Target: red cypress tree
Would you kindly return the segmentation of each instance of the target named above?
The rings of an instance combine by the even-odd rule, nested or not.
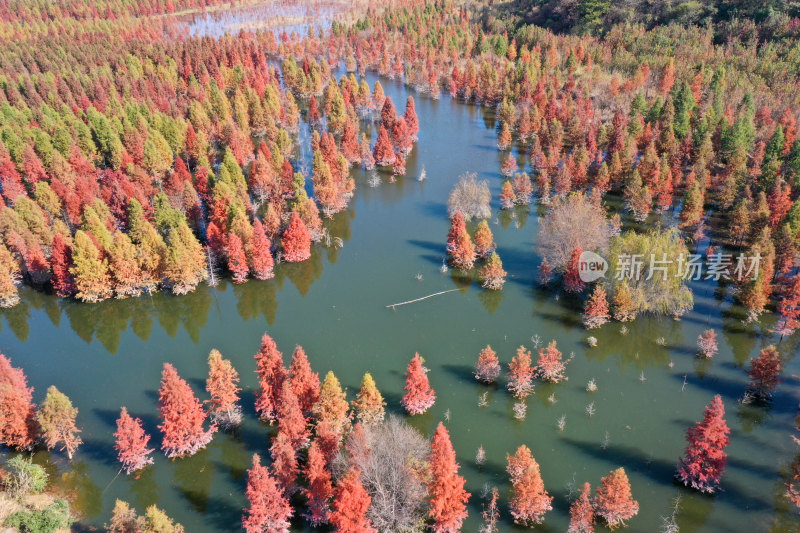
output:
[[[429,516],[434,520],[431,529],[435,533],[455,533],[461,530],[462,523],[467,516],[466,504],[471,494],[464,489],[466,480],[458,474],[459,466],[456,460],[456,456],[447,430],[444,425],[440,422],[433,437],[431,448],[430,466],[431,480],[428,485],[428,489],[431,496]]]
[[[427,375],[428,369],[423,366],[423,360],[417,352],[409,364],[406,373],[406,382],[404,387],[405,393],[402,399],[402,403],[404,407],[409,414],[416,415],[426,412],[435,402],[436,396],[434,391],[431,387]]]
[[[261,465],[259,454],[254,454],[252,467],[248,470],[248,478],[246,494],[250,506],[245,510],[242,523],[245,530],[249,533],[290,533],[290,520],[293,515],[293,511],[287,497],[285,496],[267,467]]]
[[[255,218],[253,225],[253,234],[249,259],[250,271],[255,278],[261,280],[266,280],[274,277],[273,266],[274,268],[274,261],[270,249],[270,243],[269,239],[266,235],[263,225],[259,219]]]
[[[227,238],[227,245],[226,249],[228,260],[228,268],[232,275],[232,279],[234,283],[245,283],[249,270],[241,239],[236,234],[229,234]]]
[[[557,349],[555,339],[548,346],[539,350],[538,361],[537,365],[535,369],[535,373],[538,378],[551,383],[557,383],[561,381],[565,378],[565,368],[570,359],[564,360],[560,351]]]
[[[50,259],[53,276],[52,278],[53,289],[59,297],[68,297],[74,294],[76,290],[74,279],[70,271],[72,264],[72,250],[61,235],[56,233],[53,238],[51,258]]]
[[[599,283],[595,287],[590,297],[586,302],[583,317],[583,323],[587,329],[592,329],[597,328],[608,322],[610,317],[609,308],[606,291]]]
[[[718,346],[716,338],[716,332],[710,328],[703,331],[698,337],[697,341],[699,354],[706,358],[712,358],[718,351]]]
[[[687,430],[686,437],[688,443],[683,457],[678,460],[677,477],[685,485],[705,493],[712,493],[718,488],[727,460],[725,449],[730,441],[729,436],[730,430],[724,418],[724,405],[720,396],[716,395],[705,409],[703,420]]]
[[[32,400],[33,388],[28,388],[27,379],[22,369],[12,367],[10,361],[4,354],[0,353],[0,443],[18,450],[32,450],[38,435],[38,425],[36,421],[37,414],[35,405]]]
[[[393,125],[397,117],[397,114],[391,98],[387,96],[384,100],[381,110],[381,126],[390,129]]]
[[[783,364],[779,353],[774,345],[770,345],[761,351],[757,357],[750,360],[750,367],[747,371],[749,378],[749,390],[758,400],[765,401],[771,397],[779,382],[779,378]]]
[[[594,533],[595,516],[590,498],[591,488],[590,483],[584,483],[579,494],[578,498],[574,500],[570,507],[570,522],[568,528],[567,533]]]
[[[334,496],[333,507],[329,517],[330,522],[334,527],[333,531],[339,533],[378,533],[366,516],[371,502],[371,498],[362,485],[360,478],[360,472],[356,467],[351,467],[337,484]]]
[[[289,369],[289,379],[293,390],[296,396],[303,413],[308,417],[311,413],[313,408],[319,399],[320,395],[320,379],[318,373],[313,372],[305,352],[302,347],[298,345],[295,349]]]
[[[544,514],[552,508],[552,498],[545,489],[540,473],[539,465],[532,456],[530,449],[522,444],[513,456],[507,456],[507,470],[509,474],[512,486],[511,509],[511,514],[516,524],[530,526],[542,523]]]
[[[567,292],[574,293],[579,293],[583,291],[585,287],[585,283],[581,279],[579,273],[579,260],[583,250],[579,247],[575,247],[572,251],[569,261],[567,265],[567,269],[564,275],[564,287]]]
[[[396,119],[390,131],[394,149],[401,155],[407,155],[411,150],[412,146],[412,142],[405,119],[403,117]]]
[[[276,480],[287,496],[291,495],[297,488],[296,480],[299,472],[298,455],[295,447],[293,446],[291,438],[286,432],[279,430],[277,435],[272,441],[270,448],[270,452],[272,459],[272,467]]]
[[[155,449],[148,448],[150,437],[143,429],[141,419],[131,417],[124,405],[121,410],[120,416],[117,420],[117,430],[114,435],[116,439],[115,446],[119,460],[127,474],[144,468],[148,465],[153,464],[153,460],[150,456]]]
[[[163,434],[162,449],[169,458],[192,455],[207,445],[211,440],[216,427],[214,424],[208,431],[203,428],[206,418],[206,414],[187,382],[180,377],[174,367],[166,362],[163,367],[161,385],[159,391],[159,407],[162,423],[159,427]]]
[[[534,386],[532,382],[535,370],[532,365],[531,352],[521,345],[517,350],[516,354],[509,365],[508,388],[516,398],[524,399],[533,393]]]
[[[390,166],[394,164],[396,159],[396,156],[392,146],[388,131],[383,124],[380,128],[376,144],[373,150],[373,157],[376,165],[381,166]]]
[[[407,98],[404,116],[408,131],[412,141],[416,141],[418,139],[419,127],[419,123],[415,108],[415,102],[413,96],[409,95]]]
[[[278,423],[279,431],[285,434],[288,439],[295,450],[299,450],[308,444],[310,433],[306,419],[302,412],[301,407],[290,380],[284,380],[282,385],[278,402]]]
[[[479,269],[479,278],[481,281],[483,289],[484,288],[492,290],[500,290],[504,284],[507,273],[502,266],[502,262],[499,256],[496,252],[492,252],[484,265]]]
[[[330,504],[333,493],[333,487],[330,473],[325,456],[316,440],[309,445],[304,473],[308,485],[303,491],[307,501],[308,510],[306,517],[311,525],[315,527],[329,522]]]
[[[495,351],[491,347],[489,344],[480,352],[476,367],[475,376],[478,381],[488,384],[493,382],[499,377],[501,370],[500,364]]]
[[[453,266],[462,270],[467,270],[471,269],[476,258],[476,254],[475,247],[467,231],[464,218],[460,211],[456,211],[451,219],[451,227],[448,234],[447,245],[447,250],[450,261]]]
[[[602,484],[597,489],[593,504],[596,515],[604,519],[610,529],[625,525],[625,521],[639,513],[639,503],[633,499],[629,481],[624,468],[619,468],[600,480]]]
[[[288,262],[300,262],[310,258],[311,254],[310,250],[311,240],[308,230],[297,212],[292,212],[289,224],[282,237],[283,259]]]
[[[239,375],[230,360],[224,359],[218,350],[212,349],[208,357],[209,375],[206,381],[206,389],[211,398],[211,408],[210,413],[213,421],[222,428],[230,428],[240,425],[242,418],[242,408],[238,405],[240,388],[238,385]]]
[[[272,425],[277,420],[279,397],[283,383],[287,376],[287,371],[284,365],[282,352],[278,351],[276,343],[269,335],[265,334],[262,338],[260,349],[254,357],[256,361],[256,370],[259,380],[259,390],[256,397],[255,409],[261,419],[267,421]]]
[[[792,282],[788,286],[783,297],[778,304],[778,311],[780,319],[775,331],[782,336],[787,336],[791,334],[800,327],[800,275],[795,275]]]

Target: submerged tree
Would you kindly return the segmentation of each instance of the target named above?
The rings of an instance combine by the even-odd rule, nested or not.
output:
[[[522,444],[513,456],[507,456],[507,470],[512,484],[511,513],[515,523],[520,525],[531,526],[542,523],[545,513],[553,508],[551,504],[553,499],[545,489],[540,473],[539,465],[532,456],[530,449]]]
[[[747,371],[749,378],[749,391],[758,399],[764,401],[771,398],[779,382],[779,377],[782,370],[783,363],[779,353],[774,345],[770,345],[762,350],[757,357],[750,360],[750,367]]]
[[[256,363],[256,370],[259,380],[259,389],[256,396],[255,409],[260,418],[272,424],[276,421],[278,409],[278,399],[282,385],[287,376],[287,371],[284,365],[282,353],[277,348],[275,341],[268,335],[264,333],[258,353],[254,356]]]
[[[334,527],[333,531],[341,533],[378,533],[367,516],[371,499],[361,483],[359,470],[355,468],[350,468],[338,483],[335,490],[332,508],[329,518],[330,522]]]
[[[496,252],[492,252],[491,255],[486,262],[481,268],[479,272],[479,277],[483,287],[492,290],[500,290],[504,285],[507,272],[503,268],[502,263],[499,256]]]
[[[608,302],[605,288],[598,284],[595,287],[590,297],[586,302],[584,312],[582,318],[584,325],[587,329],[594,329],[599,327],[606,323],[610,318]]]
[[[211,440],[216,427],[212,425],[207,431],[203,428],[206,418],[206,414],[187,382],[180,377],[174,367],[170,363],[165,363],[162,373],[161,386],[159,390],[159,409],[163,423],[159,427],[163,434],[162,449],[169,458],[192,455],[207,445]]]
[[[431,480],[428,487],[431,496],[429,516],[433,521],[431,528],[435,533],[455,533],[461,530],[462,523],[467,516],[466,504],[469,499],[470,495],[464,488],[466,481],[462,476],[458,475],[459,466],[456,460],[456,456],[447,429],[440,422],[432,439],[430,466]]]
[[[597,489],[593,504],[595,513],[605,521],[609,528],[613,529],[625,525],[625,521],[638,514],[639,504],[632,496],[630,484],[624,468],[618,468],[601,479],[601,484]]]
[[[290,520],[294,513],[288,500],[279,487],[275,479],[271,474],[268,467],[261,465],[259,454],[254,454],[252,466],[248,472],[246,495],[250,506],[245,510],[242,522],[244,529],[249,533],[289,533]]]
[[[480,352],[476,367],[475,376],[478,381],[488,384],[494,382],[499,376],[501,372],[501,367],[495,351],[491,347],[489,344]]]
[[[75,451],[83,440],[77,435],[80,431],[76,424],[78,409],[73,406],[69,398],[54,386],[49,386],[46,397],[42,404],[37,417],[46,446],[50,451],[60,443],[62,446],[62,450],[66,451],[68,458],[71,462]]]
[[[358,421],[366,425],[375,425],[383,422],[385,414],[385,402],[370,373],[365,373],[361,382],[361,387],[356,399],[353,403]]]
[[[427,375],[428,369],[423,366],[423,360],[417,352],[409,364],[406,373],[406,382],[404,387],[405,393],[402,399],[403,406],[409,414],[416,415],[424,413],[434,404],[436,397],[434,390],[431,387]]]
[[[716,338],[716,332],[710,328],[703,331],[698,337],[697,341],[699,354],[703,357],[710,358],[714,356],[718,351],[718,346]]]
[[[33,388],[28,386],[26,377],[22,369],[12,367],[10,361],[4,354],[0,353],[0,444],[22,451],[32,449],[38,436],[39,429],[37,421],[36,408],[33,402]]]
[[[551,383],[558,383],[565,379],[565,370],[569,359],[565,361],[562,357],[561,352],[557,349],[555,339],[548,346],[539,350],[538,361],[537,365],[535,369],[535,374],[538,378]]]
[[[333,496],[333,486],[329,469],[325,458],[317,442],[313,440],[308,449],[304,473],[307,484],[303,491],[306,498],[308,511],[305,516],[313,527],[328,523],[330,510],[330,503]]]
[[[567,533],[594,533],[595,515],[591,500],[591,485],[587,482],[582,485],[579,496],[572,503],[570,507],[570,522],[568,528]]]
[[[533,393],[533,379],[535,372],[532,362],[531,353],[524,346],[520,346],[517,350],[516,354],[509,365],[508,380],[508,388],[516,398],[524,399]]]
[[[119,460],[127,474],[140,470],[153,463],[152,453],[154,449],[148,447],[150,436],[143,429],[141,419],[132,417],[123,405],[120,416],[117,420],[117,430],[114,435],[116,440],[115,447]]]
[[[703,420],[687,430],[686,437],[688,443],[683,457],[679,460],[677,470],[677,478],[685,485],[705,493],[712,493],[718,488],[727,460],[727,454],[725,450],[730,441],[729,436],[730,431],[724,417],[724,406],[720,396],[716,395],[705,409]]]
[[[238,426],[242,419],[242,408],[238,405],[240,388],[238,385],[239,379],[238,373],[233,366],[230,360],[224,359],[218,350],[212,349],[208,357],[209,375],[206,381],[206,389],[211,398],[211,408],[210,413],[212,421],[224,429]]]

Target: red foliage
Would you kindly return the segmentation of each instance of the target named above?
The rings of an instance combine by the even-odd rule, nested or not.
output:
[[[579,264],[580,256],[583,252],[580,247],[575,247],[572,251],[569,261],[567,265],[567,269],[564,275],[564,287],[567,292],[574,293],[579,293],[583,291],[585,287],[585,283],[581,279],[579,273]]]
[[[256,397],[255,408],[260,418],[272,424],[277,420],[279,397],[283,383],[287,376],[287,371],[284,365],[282,353],[278,351],[276,343],[269,335],[265,334],[262,339],[259,351],[254,357],[256,361],[256,370],[259,380],[259,390]]]
[[[307,421],[301,410],[297,397],[292,387],[294,385],[288,380],[284,380],[282,385],[278,402],[278,423],[279,431],[285,435],[294,449],[298,450],[306,446],[309,440],[310,432],[307,426]]]
[[[760,351],[757,357],[750,360],[750,367],[747,371],[750,383],[749,390],[759,400],[768,400],[772,395],[779,382],[779,378],[783,364],[779,353],[773,344]]]
[[[417,352],[409,364],[407,369],[404,389],[405,393],[402,399],[403,406],[409,414],[416,415],[424,413],[434,404],[436,397],[434,390],[431,387],[427,375],[428,369],[423,366],[423,360]]]
[[[499,377],[501,370],[500,364],[495,351],[488,345],[480,352],[476,367],[475,377],[478,381],[489,384],[493,382]]]
[[[470,270],[474,264],[476,257],[476,253],[474,244],[466,229],[465,221],[460,211],[456,211],[451,220],[451,226],[447,240],[447,250],[450,261],[453,266],[462,270]]]
[[[269,471],[268,467],[262,466],[258,454],[254,454],[252,467],[248,470],[248,478],[246,494],[250,506],[244,512],[242,523],[245,530],[249,533],[262,533],[267,531],[271,533],[290,533],[290,520],[293,515],[293,511],[287,497],[283,494],[276,481]]]
[[[570,521],[567,533],[594,533],[595,516],[590,497],[591,488],[589,483],[584,483],[579,494],[578,498],[574,500],[570,507]]]
[[[227,240],[227,246],[228,268],[232,275],[232,279],[234,283],[245,283],[249,270],[241,239],[236,234],[229,234]]]
[[[251,274],[257,279],[264,280],[273,278],[274,274],[273,270],[274,264],[273,258],[270,249],[270,242],[265,232],[263,225],[259,219],[255,218],[253,225],[253,236],[251,246],[251,251],[249,261]]]
[[[297,212],[292,212],[289,224],[282,237],[283,259],[288,262],[300,262],[310,258],[311,254],[310,250],[311,240],[308,230]]]
[[[586,302],[583,317],[584,326],[588,329],[592,329],[597,328],[608,322],[610,317],[609,308],[606,291],[599,283],[595,287],[590,297]]]
[[[677,470],[677,478],[686,485],[705,493],[712,493],[718,488],[727,460],[725,449],[730,441],[729,436],[730,431],[724,417],[724,405],[720,396],[716,395],[711,402],[705,409],[703,420],[687,430],[686,437],[688,443],[683,457],[679,459]]]
[[[593,504],[596,515],[604,519],[610,529],[625,525],[625,521],[639,513],[639,503],[633,499],[629,481],[624,468],[619,468],[600,480],[602,484],[597,489]]]
[[[53,288],[58,296],[63,297],[67,297],[75,294],[76,290],[74,279],[70,271],[72,264],[72,250],[60,234],[56,233],[53,238],[53,245],[51,257],[51,266],[53,274],[52,279]]]
[[[395,163],[396,157],[389,135],[387,128],[381,124],[376,144],[373,150],[373,156],[376,165],[383,166],[390,166]]]
[[[566,366],[569,360],[563,360],[561,352],[557,349],[555,339],[548,346],[539,350],[538,361],[535,371],[536,376],[540,379],[553,383],[557,383],[561,381],[565,378],[564,374]]]
[[[338,483],[335,492],[332,510],[329,517],[330,522],[334,527],[333,531],[339,533],[378,533],[366,516],[371,500],[360,480],[360,471],[352,466]]]
[[[0,443],[18,450],[32,450],[38,435],[38,425],[36,421],[36,408],[32,400],[33,388],[28,388],[27,379],[22,370],[11,366],[11,362],[4,354],[0,353]]]
[[[538,268],[538,273],[537,277],[540,284],[544,286],[548,284],[552,279],[553,275],[552,270],[546,258],[543,258]]]
[[[117,430],[114,435],[116,439],[115,447],[119,460],[127,474],[141,469],[154,462],[151,453],[155,450],[148,447],[150,436],[143,429],[141,419],[131,417],[126,408],[122,406],[120,416],[117,420]]]
[[[392,127],[397,117],[396,111],[391,98],[386,96],[381,111],[381,126],[384,127],[388,130]]]
[[[531,352],[521,345],[517,350],[516,354],[509,365],[508,388],[516,398],[525,398],[532,394],[534,388],[532,383],[535,371],[532,365]]]
[[[328,522],[330,510],[330,502],[333,495],[333,486],[331,480],[331,475],[328,469],[326,459],[319,445],[316,440],[311,443],[308,449],[304,473],[307,481],[307,487],[303,491],[307,501],[308,512],[306,516],[311,525],[315,527]]]
[[[163,422],[159,427],[163,434],[162,449],[169,458],[192,455],[207,445],[211,440],[216,427],[212,425],[208,431],[202,427],[206,419],[206,414],[187,382],[180,377],[174,367],[170,363],[165,363],[162,373],[161,385],[159,391],[159,411]]]
[[[552,498],[545,489],[540,473],[539,465],[532,456],[530,449],[522,444],[513,456],[507,456],[508,463],[507,468],[512,486],[511,507],[511,514],[516,524],[530,526],[542,523],[544,514],[552,508]]]
[[[302,411],[307,416],[309,416],[314,406],[320,398],[320,381],[318,373],[313,372],[305,352],[301,346],[297,346],[294,351],[291,363],[289,369],[289,379]]]
[[[238,405],[240,388],[238,385],[239,375],[229,360],[223,359],[220,353],[216,350],[212,350],[209,356],[209,375],[206,381],[206,390],[211,398],[211,413],[216,421],[224,426],[237,425],[241,419],[241,410]]]
[[[270,452],[272,459],[272,467],[276,480],[286,495],[291,495],[297,488],[296,482],[299,471],[297,452],[291,441],[291,437],[283,431],[279,430],[277,435],[272,441],[270,448]]]
[[[458,474],[459,466],[456,460],[456,456],[447,429],[440,422],[432,439],[430,464],[431,480],[428,486],[428,490],[431,495],[429,516],[433,519],[433,523],[430,527],[434,533],[455,533],[461,530],[462,523],[467,516],[466,504],[471,494],[464,489],[466,480]]]
[[[404,117],[408,131],[412,141],[416,141],[420,129],[418,119],[415,108],[415,102],[413,96],[409,95],[407,98]]]
[[[780,318],[776,331],[783,336],[791,335],[796,329],[800,328],[800,274],[794,276],[793,280],[788,286],[782,298],[778,304],[778,310]]]
[[[698,337],[697,341],[699,353],[704,357],[709,358],[713,357],[718,351],[718,346],[716,336],[716,332],[712,329],[705,329]]]

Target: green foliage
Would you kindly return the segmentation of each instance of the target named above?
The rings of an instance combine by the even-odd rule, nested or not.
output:
[[[608,253],[610,280],[613,291],[627,281],[636,314],[648,313],[678,316],[685,314],[693,305],[693,297],[683,278],[680,265],[683,260],[684,269],[689,256],[688,250],[679,232],[673,228],[665,231],[654,230],[644,234],[639,234],[629,231],[613,239],[610,244]],[[634,265],[637,260],[642,263],[638,272]]]
[[[6,490],[16,498],[21,498],[27,495],[40,493],[46,488],[48,477],[46,471],[40,465],[34,464],[30,458],[17,455],[8,460],[4,467],[8,473],[4,483]]]
[[[62,530],[67,528],[72,524],[73,520],[70,515],[68,503],[62,499],[58,499],[47,508],[40,510],[28,510],[16,512],[8,517],[3,525],[16,528],[23,533],[52,533],[58,530]]]

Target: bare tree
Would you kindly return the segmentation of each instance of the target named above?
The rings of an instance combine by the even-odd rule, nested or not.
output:
[[[597,251],[605,248],[608,244],[614,229],[602,206],[590,201],[583,193],[574,193],[552,205],[552,206],[540,224],[539,231],[539,252],[548,262],[551,267],[557,270],[563,269],[568,262],[572,251],[579,246],[583,251]]]
[[[481,218],[489,218],[491,215],[491,195],[487,180],[478,181],[476,172],[468,172],[461,175],[458,182],[450,194],[448,201],[448,213],[451,218],[459,210],[467,221],[472,217]]]
[[[333,468],[336,476],[340,477],[353,465],[361,471],[361,482],[372,499],[368,512],[368,517],[379,532],[408,533],[420,531],[424,525],[427,491],[423,479],[428,467],[429,444],[419,432],[395,416],[389,416],[386,421],[377,426],[365,427],[359,432],[354,432],[348,437],[348,441],[334,461]]]

